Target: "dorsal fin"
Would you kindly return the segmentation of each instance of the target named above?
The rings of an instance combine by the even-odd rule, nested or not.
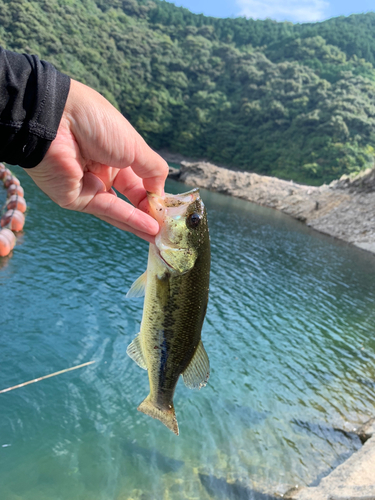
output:
[[[126,298],[130,298],[143,297],[145,294],[145,289],[147,281],[147,271],[145,271],[132,285],[126,295]]]
[[[147,367],[145,359],[143,353],[140,341],[140,334],[138,334],[135,338],[129,345],[127,349],[127,353],[129,357],[137,363],[142,369],[147,370]]]
[[[209,373],[210,369],[208,356],[204,348],[202,341],[200,340],[199,344],[193,357],[188,366],[182,375],[185,385],[189,388],[193,389],[197,388],[200,389],[206,385],[209,377]]]

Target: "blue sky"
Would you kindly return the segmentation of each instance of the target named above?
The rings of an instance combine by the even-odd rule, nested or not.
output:
[[[355,13],[361,13],[371,11],[375,11],[375,0],[176,0],[172,2],[176,5],[185,7],[195,13],[202,13],[206,15],[217,17],[231,17],[244,16],[259,19],[271,18],[279,21],[304,22],[308,22],[321,21],[333,17]]]

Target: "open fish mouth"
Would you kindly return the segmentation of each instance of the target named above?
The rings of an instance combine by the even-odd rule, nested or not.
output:
[[[182,194],[174,195],[170,196],[166,195],[165,199],[165,203],[167,208],[178,207],[182,205],[188,205],[197,200],[200,196],[199,188],[195,188],[190,191]]]
[[[199,198],[200,198],[199,188],[195,188],[188,192],[178,195],[165,195],[164,197],[156,195],[152,193],[147,193],[150,209],[150,215],[153,217],[162,225],[166,215],[172,218],[181,216],[185,213],[188,206]]]

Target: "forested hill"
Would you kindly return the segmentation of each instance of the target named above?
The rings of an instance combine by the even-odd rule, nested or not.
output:
[[[61,70],[97,89],[118,107],[154,148],[164,148],[194,157],[248,170],[314,184],[329,181],[346,173],[355,172],[374,163],[375,119],[375,13],[336,18],[322,23],[296,25],[268,20],[218,19],[192,14],[187,10],[162,1],[124,0],[0,0],[0,44],[10,49],[35,53],[53,63]]]

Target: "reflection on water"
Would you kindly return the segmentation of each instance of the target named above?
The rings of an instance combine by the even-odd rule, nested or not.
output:
[[[143,300],[126,301],[124,294],[146,267],[148,246],[139,240],[86,215],[62,211],[37,190],[23,172],[18,173],[25,188],[29,209],[22,245],[17,246],[11,259],[0,259],[0,389],[94,359],[94,365],[0,395],[0,477],[2,500],[91,500],[200,499],[243,498],[266,500],[296,484],[312,484],[361,446],[356,436],[340,431],[347,422],[359,424],[373,415],[375,390],[375,257],[319,234],[277,212],[217,194],[203,192],[209,215],[213,257],[209,307],[202,337],[211,362],[211,376],[208,386],[200,391],[190,391],[179,382],[175,400],[181,435],[177,438],[161,424],[135,410],[148,392],[147,375],[126,356],[126,348],[139,330]],[[172,192],[183,191],[185,186],[171,182],[167,188]]]

